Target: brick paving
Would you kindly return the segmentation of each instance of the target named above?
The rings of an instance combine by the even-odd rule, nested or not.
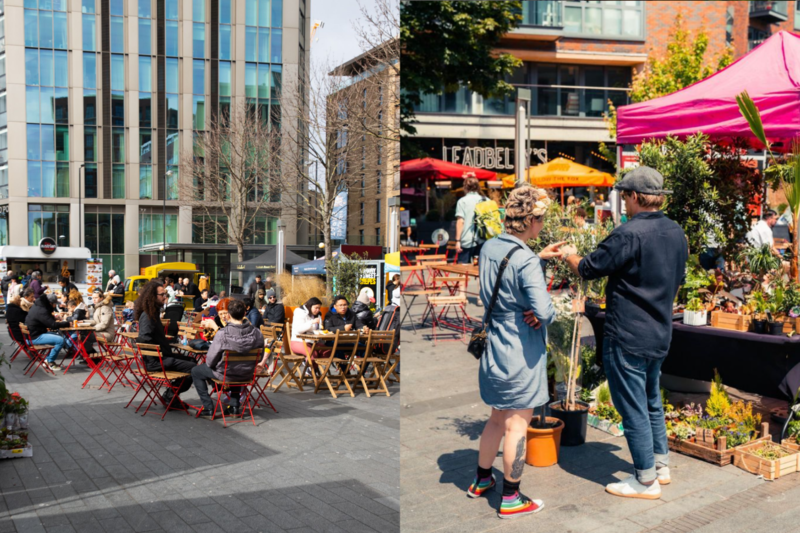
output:
[[[594,533],[767,532],[800,532],[800,474],[791,475],[773,482],[764,481],[732,465],[721,468],[680,454],[671,454],[672,484],[663,488],[661,501],[621,499],[604,493],[604,485],[632,473],[632,464],[625,441],[589,427],[586,444],[576,447],[562,447],[559,464],[549,468],[524,467],[522,491],[531,497],[544,499],[546,508],[534,516],[504,522],[495,517],[500,498],[499,487],[485,498],[470,501],[464,493],[474,477],[479,438],[490,409],[480,401],[477,379],[478,364],[459,341],[434,345],[427,338],[431,328],[414,335],[409,328],[403,330],[404,365],[401,414],[401,486],[402,528],[403,532],[514,532],[518,531]],[[502,457],[498,456],[494,465],[496,477],[502,478]],[[468,308],[471,316],[482,316],[482,310],[470,304]],[[423,304],[413,306],[412,314],[417,317],[423,312]]]
[[[97,390],[100,380],[92,382],[93,388],[79,388],[89,371],[83,366],[55,378],[39,371],[33,379],[23,375],[23,355],[10,368],[3,367],[9,386],[31,401],[30,440],[34,447],[33,459],[0,460],[0,532],[159,532],[252,531],[275,532],[399,532],[399,384],[391,388],[392,396],[347,396],[334,400],[329,394],[281,390],[269,396],[279,412],[257,409],[255,428],[252,423],[223,428],[221,419],[213,422],[170,411],[162,422],[160,409],[143,417],[124,407],[133,392],[117,386],[111,393]],[[10,339],[2,322],[0,340],[7,354]],[[182,396],[191,403],[200,403],[193,388]]]

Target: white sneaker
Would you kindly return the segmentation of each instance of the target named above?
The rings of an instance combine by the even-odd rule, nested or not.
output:
[[[670,472],[669,467],[661,467],[656,469],[657,480],[660,485],[667,485],[671,483]]]
[[[660,483],[655,482],[648,486],[639,483],[635,476],[632,475],[627,478],[619,482],[611,483],[606,486],[606,492],[617,496],[633,498],[649,499],[651,500],[660,499],[661,495],[661,490]]]

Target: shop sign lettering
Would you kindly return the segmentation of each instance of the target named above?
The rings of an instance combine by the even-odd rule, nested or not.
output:
[[[513,148],[469,147],[454,146],[452,147],[443,147],[443,160],[471,167],[492,170],[514,170]],[[534,154],[539,161],[534,164],[547,163],[547,151],[543,148],[533,148],[526,150],[529,161]],[[448,159],[448,150],[450,153],[450,159]]]

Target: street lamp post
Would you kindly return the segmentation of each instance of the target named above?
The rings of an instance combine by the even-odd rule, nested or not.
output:
[[[79,219],[78,223],[79,233],[79,247],[83,248],[82,247],[82,238],[83,234],[84,222],[82,219],[81,207],[82,191],[83,180],[82,175],[83,169],[84,171],[85,164],[81,164],[79,168],[79,182],[78,186],[79,192],[78,202],[79,206]]]
[[[173,172],[172,170],[168,170],[165,174],[164,188],[163,195],[163,202],[162,225],[163,229],[162,242],[162,262],[166,263],[166,207],[167,185],[167,179],[172,176]]]

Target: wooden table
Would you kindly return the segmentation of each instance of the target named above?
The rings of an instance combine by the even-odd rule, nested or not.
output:
[[[405,305],[405,313],[401,319],[399,326],[401,327],[407,317],[409,318],[415,335],[417,332],[416,327],[414,324],[414,320],[410,313],[410,309],[418,296],[423,296],[427,297],[433,295],[441,294],[441,289],[413,289],[405,291],[400,291]],[[431,309],[430,303],[426,301],[426,307],[422,315],[421,323],[421,327],[424,327],[426,318]],[[411,296],[411,301],[410,303],[406,300],[406,296]]]
[[[479,267],[474,265],[468,264],[451,264],[445,265],[437,266],[438,271],[447,272],[459,275],[464,275],[476,278],[480,277],[479,276]]]
[[[199,364],[201,357],[204,359],[208,352],[208,350],[201,350],[195,349],[187,345],[179,344],[171,344],[170,346],[186,353],[195,358]]]

